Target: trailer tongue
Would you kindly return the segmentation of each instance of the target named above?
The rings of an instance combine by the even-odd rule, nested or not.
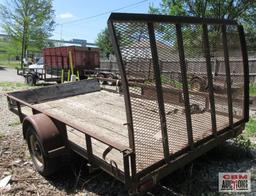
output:
[[[130,193],[135,194],[146,191],[161,179],[175,170],[181,167],[230,138],[235,137],[241,133],[249,117],[248,72],[248,61],[243,28],[234,21],[213,19],[205,19],[190,17],[178,17],[157,15],[112,13],[109,18],[108,24],[114,49],[118,62],[121,80],[122,92],[118,94],[101,89],[96,80],[88,80],[20,92],[7,93],[11,110],[19,114],[22,122],[25,115],[21,106],[31,107],[34,115],[26,117],[23,123],[23,130],[25,138],[28,142],[32,158],[37,169],[43,175],[51,174],[59,168],[54,166],[58,160],[72,150],[86,158],[91,166],[98,166],[125,184]],[[206,71],[203,77],[207,79],[206,92],[199,92],[188,83],[188,67],[186,61],[189,57],[196,64],[200,62],[200,66],[204,66]],[[218,81],[226,88],[217,94],[213,83],[212,58],[218,58],[224,60],[225,70]],[[235,68],[240,70],[238,75],[230,72]],[[172,77],[173,72],[180,73],[180,77]],[[240,61],[229,61],[236,58]],[[173,60],[180,64],[172,64]]]

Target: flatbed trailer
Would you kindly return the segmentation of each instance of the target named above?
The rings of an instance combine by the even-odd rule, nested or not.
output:
[[[40,62],[27,66],[22,69],[17,69],[17,75],[21,75],[25,77],[26,81],[29,85],[35,85],[37,81],[41,80],[47,82],[54,82],[61,83],[61,81],[67,81],[70,76],[71,72],[71,61],[72,61],[74,73],[80,79],[86,79],[87,73],[83,70],[93,70],[99,67],[99,49],[97,48],[84,47],[72,46],[63,46],[61,47],[45,48],[42,50],[43,58],[40,58]]]
[[[161,179],[177,169],[182,167],[230,138],[235,137],[241,133],[249,117],[249,94],[248,59],[243,28],[234,21],[226,20],[139,14],[114,13],[109,17],[108,24],[116,56],[118,61],[121,79],[122,91],[118,93],[102,90],[97,80],[92,79],[16,92],[6,93],[10,110],[19,115],[20,120],[23,124],[23,135],[27,141],[33,162],[38,172],[45,176],[53,174],[60,166],[61,162],[72,150],[87,159],[91,168],[99,167],[117,179],[124,183],[130,194],[140,194],[152,187]],[[184,36],[184,31],[191,29],[195,31],[203,44],[202,55],[206,59],[207,77],[209,86],[207,92],[197,92],[188,88],[187,74],[185,59],[191,49],[186,43],[189,38]],[[221,29],[221,42],[226,71],[224,77],[227,84],[226,92],[220,95],[214,93],[212,77],[210,54],[211,40],[209,35],[211,30]],[[182,79],[182,86],[176,88],[161,79],[162,74],[159,67],[158,55],[160,50],[167,55],[171,54],[180,61],[180,68]],[[235,81],[231,84],[229,64],[229,46],[234,43],[239,42],[238,57],[244,60],[239,64],[243,71],[239,80],[240,88],[235,92],[231,91]],[[137,74],[136,69],[138,62],[135,56],[142,52],[143,57],[152,58],[153,66],[153,78],[149,78],[143,83],[126,80],[126,70],[130,70],[129,76],[140,78],[142,73]],[[149,44],[149,49],[140,51],[142,36]],[[158,45],[159,41],[167,43],[169,47],[163,51]],[[165,27],[172,36],[164,37]],[[230,43],[230,35],[233,41]],[[129,47],[131,43],[133,47]]]

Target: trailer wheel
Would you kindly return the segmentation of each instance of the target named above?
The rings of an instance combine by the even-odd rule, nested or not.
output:
[[[58,163],[59,162],[58,158],[54,157],[50,158],[46,153],[40,140],[40,139],[35,130],[32,126],[29,126],[26,133],[26,139],[28,146],[29,151],[34,165],[37,171],[43,176],[49,176],[59,170]]]
[[[191,90],[199,92],[205,91],[205,86],[206,88],[205,83],[202,79],[198,78],[193,78],[190,83],[191,85]]]
[[[111,86],[115,85],[115,82],[113,81],[107,81],[107,84]],[[107,77],[107,79],[109,79],[113,80],[114,78],[115,77],[111,74],[110,73]]]
[[[102,85],[106,84],[106,81],[98,79],[99,84]],[[98,74],[97,77],[101,78],[105,78],[104,74]]]
[[[27,74],[26,79],[26,83],[30,86],[32,86],[36,84],[36,79],[35,75],[34,75],[30,73],[31,74]]]

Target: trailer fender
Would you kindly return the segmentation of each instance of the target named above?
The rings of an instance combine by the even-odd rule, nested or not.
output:
[[[50,157],[60,155],[67,151],[67,139],[66,126],[62,123],[59,121],[52,119],[46,115],[42,113],[41,113],[30,116],[27,116],[23,121],[23,136],[25,140],[26,138],[26,133],[28,129],[29,126],[33,126],[45,151],[47,155],[52,156]]]

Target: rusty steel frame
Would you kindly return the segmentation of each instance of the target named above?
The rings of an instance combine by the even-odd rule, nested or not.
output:
[[[167,163],[169,162],[170,158],[169,150],[168,137],[166,121],[165,110],[164,103],[163,92],[162,88],[161,79],[160,75],[161,75],[159,62],[158,59],[158,54],[157,49],[155,36],[154,27],[153,23],[150,22],[146,25],[148,25],[148,30],[150,42],[151,51],[152,55],[153,65],[155,81],[157,96],[159,111],[161,128],[162,138],[163,147],[164,151],[164,158]]]
[[[210,102],[210,106],[212,125],[212,131],[215,137],[217,134],[216,118],[215,105],[215,100],[214,95],[213,82],[211,65],[210,48],[209,43],[208,32],[208,28],[206,24],[204,24],[202,25],[203,31],[203,44],[205,51],[205,55],[207,71],[208,85],[209,96]]]
[[[121,81],[123,88],[127,121],[128,134],[129,142],[129,146],[125,146],[103,137],[99,134],[86,130],[81,126],[65,120],[60,117],[53,116],[43,110],[40,110],[31,104],[10,94],[6,94],[10,110],[19,115],[21,122],[25,116],[21,109],[23,105],[31,108],[34,113],[43,113],[53,119],[61,122],[65,125],[69,126],[79,131],[85,135],[84,139],[88,150],[84,150],[81,146],[69,141],[69,145],[72,150],[90,161],[88,162],[96,165],[125,184],[128,189],[135,189],[142,183],[153,178],[156,182],[173,171],[183,166],[219,144],[229,138],[231,138],[241,133],[244,125],[249,119],[249,94],[248,59],[244,34],[243,27],[238,25],[235,21],[214,19],[205,19],[193,17],[180,17],[156,15],[114,13],[109,17],[108,24],[114,49],[117,59],[121,76]],[[243,119],[235,123],[230,118],[233,116],[229,116],[229,126],[215,133],[216,128],[216,113],[214,109],[214,97],[210,99],[211,109],[214,110],[211,119],[215,122],[212,126],[214,134],[207,137],[197,142],[193,142],[193,134],[190,109],[187,75],[187,71],[185,65],[185,58],[181,26],[183,24],[195,24],[202,25],[203,29],[204,44],[206,47],[206,55],[208,79],[212,84],[212,79],[208,34],[207,25],[212,24],[222,25],[225,65],[228,72],[229,66],[229,62],[228,49],[224,42],[226,42],[226,34],[225,25],[234,25],[238,27],[243,60],[244,76],[244,107],[243,109],[244,115]],[[159,112],[161,120],[161,132],[164,139],[163,142],[164,158],[139,172],[136,171],[136,155],[134,139],[133,119],[132,115],[130,95],[126,73],[114,26],[114,22],[122,22],[122,21],[144,22],[148,27],[150,39],[150,43],[153,60],[157,91],[157,99],[159,107]],[[178,152],[173,154],[169,154],[169,149],[166,124],[162,86],[161,84],[156,43],[155,41],[154,26],[155,22],[170,23],[176,25],[176,34],[179,51],[180,69],[182,76],[184,100],[188,137],[189,146]],[[91,142],[91,137],[119,151],[123,154],[124,172],[119,170],[114,171],[110,164],[94,155]],[[233,110],[230,101],[232,99],[230,88],[227,93],[229,112]],[[227,76],[227,86],[230,87],[230,72]],[[215,95],[211,91],[208,95]],[[212,90],[211,83],[209,90]],[[199,95],[204,93],[195,93]]]
[[[248,66],[248,59],[243,28],[236,22],[231,20],[213,19],[193,17],[168,16],[164,15],[131,14],[122,13],[112,13],[108,21],[108,25],[114,50],[121,73],[122,84],[125,90],[124,93],[126,106],[129,110],[126,118],[130,120],[129,122],[132,126],[132,114],[129,89],[122,57],[114,27],[114,23],[130,22],[143,23],[148,26],[148,32],[150,39],[150,45],[155,74],[159,73],[157,51],[155,44],[154,23],[170,23],[176,25],[176,34],[179,52],[180,66],[180,71],[182,76],[184,100],[189,146],[177,153],[170,155],[170,161],[166,163],[169,146],[167,147],[165,140],[166,134],[164,116],[163,98],[161,97],[162,91],[162,86],[157,77],[156,78],[157,95],[159,107],[159,112],[161,120],[161,125],[163,140],[164,159],[144,169],[138,173],[134,172],[136,175],[132,176],[133,182],[136,186],[146,179],[152,179],[153,176],[157,176],[157,181],[171,172],[180,167],[193,160],[197,157],[218,145],[220,143],[241,133],[244,127],[244,124],[248,121],[249,101],[249,96],[248,91],[249,87]],[[227,94],[228,98],[229,126],[217,132],[215,104],[214,96],[221,97],[218,95],[214,95],[213,88],[213,83],[208,33],[208,25],[222,25],[223,34],[222,41],[226,43],[226,35],[223,26],[230,25],[234,25],[238,27],[243,59],[244,73],[244,107],[243,109],[244,115],[243,119],[233,124],[232,114],[229,113],[232,111],[232,100],[231,89],[228,89]],[[185,59],[183,41],[182,37],[181,24],[194,24],[201,25],[203,30],[203,41],[205,48],[205,56],[207,68],[207,75],[208,79],[211,114],[212,128],[213,134],[195,143],[193,141],[193,134],[190,109],[189,104],[189,99],[187,75],[187,71],[185,66]],[[228,48],[224,44],[224,52],[225,66],[229,71],[229,63]],[[227,88],[231,88],[230,73],[227,73]],[[134,137],[133,126],[129,135]],[[136,156],[136,151],[133,152]],[[134,145],[132,149],[134,150]]]
[[[222,30],[222,37],[224,53],[225,71],[226,71],[227,89],[228,104],[229,120],[229,126],[232,127],[233,125],[233,108],[232,99],[231,84],[230,67],[229,60],[229,56],[227,40],[226,31],[226,26],[224,25],[221,26]]]
[[[242,57],[243,61],[244,79],[244,118],[246,122],[249,121],[249,69],[248,56],[246,44],[245,35],[244,30],[242,25],[239,25],[238,28],[239,35],[241,48]]]
[[[120,181],[127,185],[131,183],[131,176],[129,168],[129,160],[134,159],[134,153],[129,147],[118,144],[99,135],[92,134],[83,128],[78,125],[75,125],[71,122],[65,120],[61,118],[58,118],[49,114],[45,110],[40,110],[32,105],[7,93],[6,95],[9,106],[10,111],[14,113],[19,116],[21,124],[26,116],[22,111],[22,106],[27,106],[32,109],[33,114],[41,113],[45,114],[51,118],[52,120],[56,120],[63,124],[71,127],[79,131],[85,135],[85,143],[87,148],[86,150],[81,147],[73,142],[68,140],[69,148],[76,152],[78,154],[87,159],[89,163],[93,166],[94,165],[98,166],[111,175],[116,178]],[[93,154],[93,150],[91,140],[91,138],[101,142],[117,150],[123,154],[123,158],[125,173],[118,168],[116,168],[116,172],[113,173],[113,167],[105,161],[97,157]],[[114,174],[116,173],[119,175]]]
[[[193,139],[192,124],[190,107],[189,94],[188,87],[187,72],[185,56],[183,42],[183,37],[180,24],[176,24],[176,31],[178,46],[179,51],[180,67],[182,79],[183,88],[184,100],[185,111],[186,117],[186,121],[188,136],[188,143],[192,151],[193,147],[194,149]]]

